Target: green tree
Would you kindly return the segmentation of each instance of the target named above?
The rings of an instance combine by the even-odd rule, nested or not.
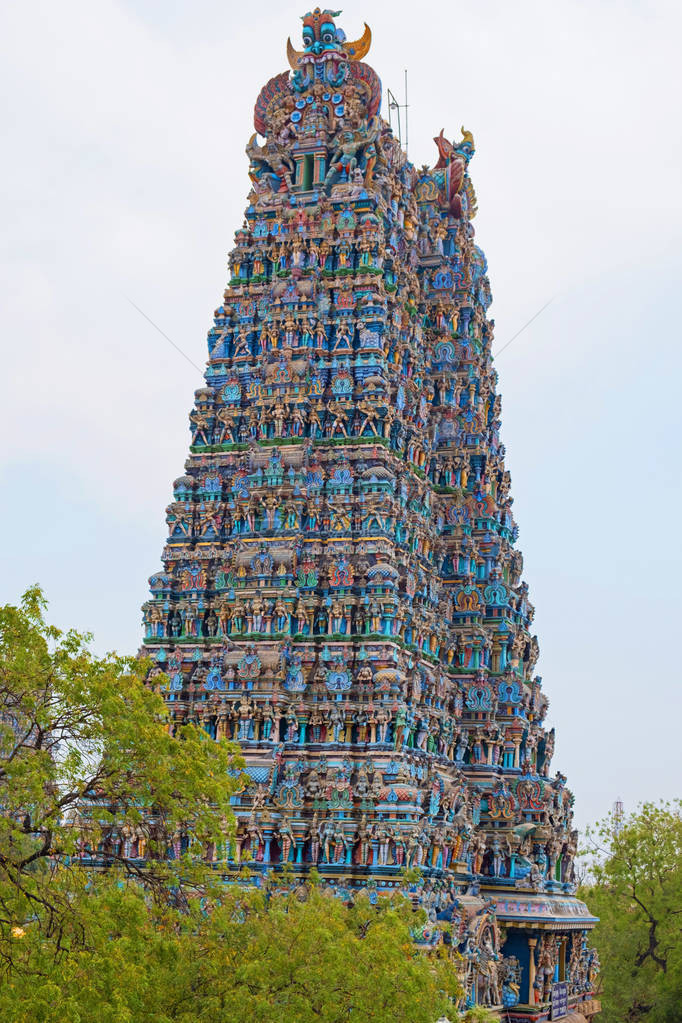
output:
[[[428,954],[416,951],[410,939],[410,928],[424,916],[400,896],[375,906],[363,896],[351,908],[315,884],[297,891],[230,887],[214,892],[209,908],[204,901],[192,900],[184,910],[145,901],[139,885],[99,875],[78,908],[88,933],[88,941],[60,958],[43,952],[37,933],[31,932],[18,942],[21,954],[32,960],[31,976],[17,968],[0,991],[0,1015],[17,1023],[170,1023],[294,1023],[346,1023],[354,1021],[433,1023],[443,1014],[456,1019],[451,999],[460,993],[456,967],[444,946]]]
[[[610,817],[588,834],[593,853],[591,868],[592,881],[584,893],[591,910],[601,919],[594,933],[594,943],[599,953],[602,970],[604,1023],[669,1023],[682,1019],[682,803],[670,804],[645,803],[624,822]]]
[[[131,876],[157,899],[186,899],[199,879],[193,876],[190,857],[168,861],[167,850],[171,838],[184,828],[198,847],[228,838],[231,824],[230,797],[241,783],[238,747],[213,740],[191,724],[172,737],[163,701],[144,681],[150,665],[131,658],[97,657],[88,649],[89,637],[73,631],[63,632],[45,622],[45,601],[38,587],[27,591],[20,606],[0,607],[0,966],[13,968],[18,938],[30,929],[58,953],[88,938],[79,914],[83,909],[84,857],[104,867],[118,866],[121,878]],[[144,847],[144,857],[129,855],[125,838],[135,836]]]

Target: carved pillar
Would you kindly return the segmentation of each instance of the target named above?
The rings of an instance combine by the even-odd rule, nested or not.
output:
[[[534,1004],[534,986],[536,977],[535,954],[535,950],[537,943],[537,938],[528,938],[529,957],[528,974],[528,989],[527,1004]]]

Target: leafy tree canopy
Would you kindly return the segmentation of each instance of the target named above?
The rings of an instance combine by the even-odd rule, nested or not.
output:
[[[20,607],[5,606],[0,609],[0,964],[12,966],[18,931],[34,930],[61,949],[83,934],[76,912],[81,903],[73,894],[82,890],[84,858],[104,866],[119,865],[122,877],[134,876],[154,898],[179,900],[193,881],[189,858],[168,860],[167,849],[180,828],[193,835],[196,847],[228,839],[233,821],[229,799],[241,783],[238,748],[224,741],[216,742],[191,724],[172,737],[163,700],[144,683],[149,665],[131,658],[93,656],[88,647],[89,637],[73,631],[63,632],[45,623],[42,591],[35,587],[26,593]],[[146,850],[144,859],[126,854],[125,836],[138,835]]]
[[[97,877],[88,888],[71,889],[87,940],[60,957],[29,928],[22,939],[17,939],[16,967],[0,991],[0,1014],[19,1023],[170,1023],[244,1023],[346,1023],[352,1019],[389,1023],[404,1019],[416,1023],[434,1023],[441,1014],[456,1018],[449,996],[460,994],[456,971],[444,948],[427,955],[416,951],[410,940],[410,927],[420,915],[400,896],[377,907],[361,897],[351,908],[315,885],[293,892],[230,887],[212,893],[212,900],[191,900],[183,911],[146,900],[138,883],[115,879],[111,872]]]
[[[588,834],[593,854],[591,868],[592,882],[582,892],[591,909],[601,919],[593,935],[602,966],[603,996],[603,1023],[671,1023],[682,1018],[682,803],[664,804],[645,803],[624,822],[611,816]]]

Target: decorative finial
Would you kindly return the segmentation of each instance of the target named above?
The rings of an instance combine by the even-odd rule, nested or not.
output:
[[[322,10],[318,7],[302,17],[304,50],[298,52],[292,44],[290,38],[287,41],[287,56],[292,70],[298,70],[304,58],[323,58],[328,55],[343,54],[351,61],[360,61],[369,52],[372,38],[369,26],[365,23],[363,36],[354,42],[347,42],[343,31],[336,26],[334,19],[340,15],[341,11]]]

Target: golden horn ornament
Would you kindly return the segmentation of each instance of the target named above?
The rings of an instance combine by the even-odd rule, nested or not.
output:
[[[303,51],[298,51],[293,47],[290,37],[287,40],[287,57],[292,70],[297,70],[300,64],[301,59],[304,55]]]
[[[346,42],[342,43],[342,48],[348,55],[351,60],[356,61],[362,60],[365,55],[369,52],[372,40],[372,35],[369,26],[365,23],[363,35],[360,39],[354,42]]]

